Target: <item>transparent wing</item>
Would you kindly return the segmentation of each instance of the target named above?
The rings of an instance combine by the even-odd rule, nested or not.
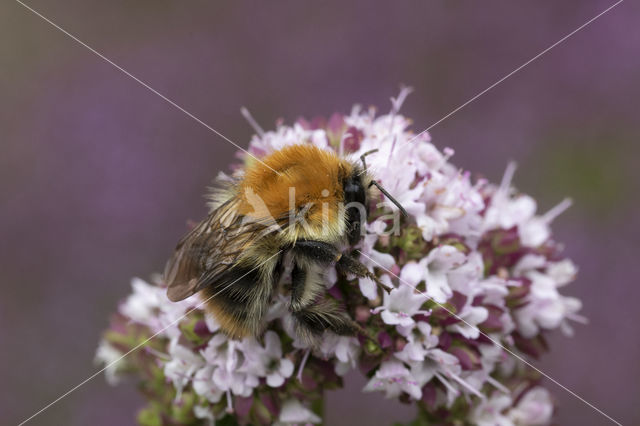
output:
[[[182,300],[194,294],[217,280],[236,263],[245,248],[251,244],[258,232],[255,225],[243,223],[243,217],[237,213],[237,200],[233,199],[221,205],[179,241],[173,254],[165,267],[164,278],[168,286],[167,295],[172,302]]]

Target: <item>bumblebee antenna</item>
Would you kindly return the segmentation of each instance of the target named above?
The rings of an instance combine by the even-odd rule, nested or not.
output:
[[[369,188],[374,185],[395,205],[396,205],[401,212],[404,217],[408,217],[408,213],[406,211],[398,201],[393,198],[377,181],[373,180],[369,183]],[[367,151],[360,156],[360,161],[361,159],[364,168],[363,173],[367,171],[367,166],[366,162],[365,157],[371,154],[375,153],[379,151],[378,148]]]
[[[396,205],[401,212],[404,217],[408,217],[408,213],[406,211],[399,202],[392,197],[377,181],[373,180],[372,180],[369,185],[370,188],[373,185],[377,187],[394,205]]]
[[[365,172],[367,169],[367,165],[365,159],[365,157],[378,151],[378,149],[373,149],[364,153],[360,156],[360,160],[361,160],[363,164],[364,170]]]

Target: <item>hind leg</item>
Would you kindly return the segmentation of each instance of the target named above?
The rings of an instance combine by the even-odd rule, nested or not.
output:
[[[322,278],[322,267],[315,262],[297,258],[292,273],[292,284],[290,309],[294,318],[296,334],[306,343],[318,348],[323,332],[328,330],[340,335],[354,335],[360,331],[361,327],[347,315],[337,302],[323,297],[325,288]]]

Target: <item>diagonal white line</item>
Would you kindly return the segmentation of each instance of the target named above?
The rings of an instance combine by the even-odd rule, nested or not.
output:
[[[440,123],[456,113],[486,93],[512,76],[542,56],[574,35],[617,6],[625,0],[620,0],[615,3],[588,21],[542,51],[488,87],[473,97],[450,112],[406,142],[404,144],[411,142]]]
[[[275,170],[221,133],[181,106],[149,85],[99,52],[85,43],[81,40],[49,19],[20,0],[14,0],[18,3],[60,31],[102,59],[147,89],[161,98],[174,107],[223,139],[261,163],[276,173],[281,174]]]
[[[218,292],[209,297],[161,330],[157,332],[127,352],[117,359],[111,362],[104,367],[87,378],[57,398],[26,419],[21,422],[18,426],[22,426],[76,390],[97,376],[110,367],[116,364],[129,355],[148,343],[151,340],[184,318],[192,312],[198,309],[211,299],[230,286],[271,260],[282,252],[280,249],[279,251],[237,279],[230,283]]]
[[[482,335],[522,362],[536,371],[552,382],[572,395],[617,425],[622,426],[620,423],[590,403],[573,391],[566,387],[550,376],[542,371],[520,356],[504,346],[496,340],[482,331],[476,326],[471,324],[447,308],[447,307],[436,301],[430,296],[410,284],[372,258],[360,251],[360,254],[373,262],[382,269],[397,278],[401,282],[425,296],[454,317],[470,327],[478,331]]]

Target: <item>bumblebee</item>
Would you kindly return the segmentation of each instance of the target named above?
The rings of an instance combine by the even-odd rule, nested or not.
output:
[[[286,271],[290,271],[290,308],[298,337],[313,345],[326,329],[341,335],[354,335],[361,329],[340,307],[335,300],[324,297],[323,271],[333,264],[342,273],[371,278],[381,287],[389,290],[365,265],[344,252],[360,241],[374,187],[381,191],[405,213],[403,208],[367,173],[365,158],[361,157],[362,165],[311,145],[293,145],[272,153],[258,162],[248,165],[243,175],[216,192],[210,214],[180,240],[164,271],[168,299],[175,302],[200,292],[205,302],[205,309],[213,314],[223,331],[232,338],[260,335],[264,328],[264,318],[278,284]]]

